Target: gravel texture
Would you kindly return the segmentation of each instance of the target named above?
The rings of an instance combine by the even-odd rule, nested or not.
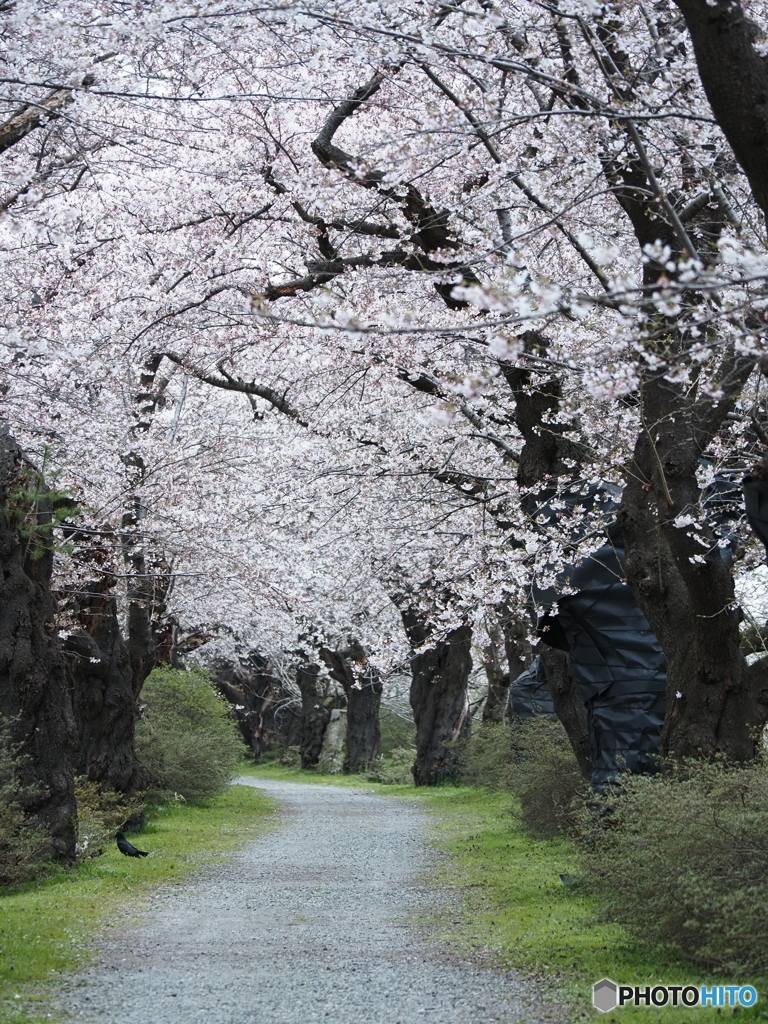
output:
[[[101,963],[71,982],[63,1007],[76,1021],[118,1024],[184,1024],[201,1021],[212,1024],[417,1024],[430,1020],[444,1024],[515,1024],[540,1020],[536,991],[519,977],[452,960],[416,921],[451,903],[450,890],[424,883],[424,873],[435,857],[426,844],[424,809],[399,799],[342,788],[243,778],[237,781],[260,788],[279,801],[283,812],[281,827],[259,839],[227,863],[200,873],[182,886],[160,891],[142,925],[122,929],[119,940],[103,947]]]

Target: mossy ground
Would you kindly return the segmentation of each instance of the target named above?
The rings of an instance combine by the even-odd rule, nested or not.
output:
[[[389,795],[407,796],[425,803],[432,810],[433,836],[436,846],[450,856],[441,861],[438,881],[455,888],[458,897],[449,919],[438,918],[431,924],[441,939],[477,953],[491,953],[498,964],[541,979],[557,1001],[568,1004],[568,1021],[601,1020],[609,1024],[709,1024],[728,1019],[747,1021],[768,1020],[768,978],[720,978],[695,963],[637,939],[621,926],[600,921],[597,902],[576,884],[564,885],[559,875],[577,876],[577,856],[572,844],[562,839],[537,841],[522,832],[512,799],[474,787],[440,787],[432,789],[377,785],[353,776],[328,776],[270,765],[248,769],[248,774],[298,781],[371,788]],[[630,985],[753,983],[760,994],[757,1005],[751,1009],[623,1008],[601,1016],[592,1008],[592,983],[604,977]]]
[[[37,1024],[54,1019],[48,1001],[59,975],[86,965],[94,954],[93,939],[143,912],[142,898],[155,886],[177,884],[190,872],[211,863],[268,829],[275,804],[251,787],[231,786],[220,796],[198,806],[176,803],[156,809],[139,835],[130,837],[138,847],[151,851],[150,857],[138,859],[123,857],[113,845],[103,856],[82,863],[72,870],[59,870],[40,881],[6,889],[0,897],[0,1024]]]

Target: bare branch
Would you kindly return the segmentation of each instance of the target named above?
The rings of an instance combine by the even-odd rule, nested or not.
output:
[[[224,369],[222,361],[216,366],[222,376],[218,377],[211,374],[207,374],[193,367],[181,356],[171,351],[166,350],[159,354],[182,367],[191,375],[213,387],[262,398],[280,412],[297,422],[300,426],[307,427],[309,422],[303,418],[298,410],[287,401],[285,394],[281,395],[273,388],[253,382],[247,382],[231,375]]]

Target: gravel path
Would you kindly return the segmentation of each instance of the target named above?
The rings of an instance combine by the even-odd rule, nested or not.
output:
[[[518,977],[452,961],[407,919],[427,915],[451,899],[448,890],[424,885],[421,875],[434,857],[425,843],[425,811],[403,800],[341,788],[243,778],[237,781],[262,789],[278,800],[283,810],[282,827],[264,836],[223,866],[203,872],[181,887],[161,892],[142,926],[126,929],[118,942],[105,947],[102,962],[72,984],[64,1008],[78,1021],[117,1024],[311,1024],[419,1024],[429,1020],[445,1024],[535,1023],[540,1018],[535,991]]]

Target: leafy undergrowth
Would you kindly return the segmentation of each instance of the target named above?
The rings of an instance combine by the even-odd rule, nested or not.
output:
[[[176,803],[158,808],[139,835],[129,837],[140,848],[150,851],[150,856],[139,859],[123,857],[113,844],[103,856],[80,864],[75,870],[59,870],[43,880],[5,889],[0,897],[0,1024],[37,1024],[54,1020],[48,1001],[57,975],[84,967],[93,956],[92,939],[99,933],[109,939],[110,929],[122,927],[130,916],[143,908],[139,899],[157,885],[175,885],[189,872],[216,861],[265,831],[276,805],[255,788],[231,785],[224,794],[198,806]]]
[[[509,796],[494,794],[477,787],[440,787],[432,789],[378,785],[348,776],[328,775],[271,766],[249,768],[244,774],[295,781],[352,786],[423,801],[431,808],[435,846],[449,855],[439,865],[437,881],[455,888],[459,897],[448,919],[440,918],[433,924],[440,939],[478,953],[492,953],[500,964],[541,980],[554,999],[569,1006],[567,1021],[600,1020],[610,1024],[709,1024],[728,1019],[743,1021],[768,1020],[768,978],[722,978],[696,964],[650,944],[639,942],[619,925],[600,922],[597,901],[578,886],[576,851],[566,839],[534,840],[523,833]],[[687,984],[753,984],[761,995],[752,1009],[674,1008],[623,1008],[604,1015],[596,1013],[591,1004],[592,984],[605,976],[626,985]],[[563,884],[560,875],[576,879],[575,884]]]

